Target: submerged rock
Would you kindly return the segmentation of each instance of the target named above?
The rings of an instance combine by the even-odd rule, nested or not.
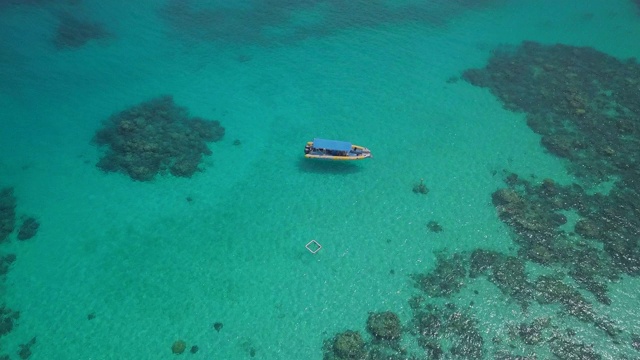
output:
[[[377,313],[370,313],[367,322],[367,329],[376,339],[391,340],[400,340],[402,330],[399,318],[395,313],[388,311],[385,312]]]
[[[0,337],[4,336],[13,330],[14,324],[19,318],[20,314],[18,311],[14,311],[9,308],[5,306],[0,306]]]
[[[186,342],[182,340],[178,340],[174,342],[171,349],[174,354],[182,354],[186,349]]]
[[[32,352],[31,353],[31,348],[36,342],[36,337],[33,337],[28,343],[19,345],[20,349],[18,353],[19,357],[23,360],[27,359],[31,356]]]
[[[427,223],[427,228],[432,232],[438,233],[443,231],[443,227],[436,221],[432,220]]]
[[[13,188],[4,188],[0,190],[0,243],[6,240],[10,234],[15,230],[16,215],[15,210],[17,201],[13,193]]]
[[[349,330],[338,334],[334,337],[333,342],[332,349],[336,359],[351,359],[355,360],[364,359],[366,355],[365,347],[365,343],[359,332]]]
[[[36,219],[32,217],[28,217],[23,223],[19,230],[17,237],[20,240],[27,240],[35,236],[39,228],[40,224]]]
[[[3,275],[7,274],[11,265],[16,259],[16,255],[14,254],[8,254],[4,256],[0,256],[0,275]]]
[[[213,328],[218,332],[223,328],[223,323],[220,322],[216,322],[213,324]]]

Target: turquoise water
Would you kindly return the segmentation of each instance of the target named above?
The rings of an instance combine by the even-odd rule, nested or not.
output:
[[[199,348],[198,354],[181,356],[214,359],[323,359],[322,342],[349,328],[364,333],[368,312],[394,311],[405,324],[411,317],[408,300],[418,292],[409,275],[433,269],[437,251],[471,251],[477,247],[514,252],[510,231],[498,218],[490,194],[503,185],[502,170],[569,183],[574,181],[563,161],[546,152],[520,113],[508,112],[490,92],[462,81],[447,81],[469,68],[483,67],[495,47],[527,40],[592,47],[619,58],[640,57],[640,16],[632,1],[457,1],[340,2],[248,1],[231,6],[221,1],[186,2],[74,1],[40,1],[0,5],[0,75],[0,187],[13,186],[18,203],[17,212],[37,217],[41,225],[34,239],[0,243],[0,251],[18,256],[1,286],[2,302],[21,314],[12,332],[0,338],[0,353],[17,359],[18,346],[37,336],[30,359],[153,359],[173,357],[171,346],[178,338]],[[110,115],[162,94],[169,94],[193,115],[218,120],[227,129],[223,140],[209,145],[214,154],[204,158],[203,170],[190,178],[159,176],[150,182],[137,182],[120,173],[104,173],[94,166],[102,153],[90,140]],[[463,306],[474,300],[473,310],[485,338],[485,358],[493,358],[491,338],[505,332],[505,324],[556,314],[536,304],[526,315],[489,282],[482,279],[449,300]],[[315,136],[352,141],[370,148],[375,158],[355,164],[313,163],[302,158],[303,145]],[[629,333],[640,332],[637,279],[626,278],[610,285],[611,306],[593,305]],[[69,14],[104,25],[107,35],[78,47],[58,48],[52,43],[60,19]],[[618,347],[591,326],[566,318],[606,359],[639,356],[630,346]],[[415,195],[410,189],[422,178],[430,190],[428,196]],[[313,238],[323,247],[314,255],[304,247]],[[445,231],[430,233],[425,224],[435,219]],[[420,351],[406,336],[403,346]],[[219,332],[212,328],[215,321],[225,324]]]

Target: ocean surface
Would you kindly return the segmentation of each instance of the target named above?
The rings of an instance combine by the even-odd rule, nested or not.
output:
[[[590,47],[619,59],[640,57],[640,9],[630,0],[339,1],[173,1],[0,1],[0,188],[12,188],[16,201],[16,230],[0,244],[0,255],[16,254],[0,284],[0,304],[19,313],[10,330],[0,336],[0,357],[56,360],[123,359],[339,359],[333,337],[347,330],[357,331],[367,343],[375,343],[367,327],[368,314],[389,311],[398,315],[404,329],[398,354],[378,359],[431,359],[412,331],[411,297],[421,294],[413,275],[434,270],[439,254],[470,253],[479,248],[517,254],[513,230],[498,217],[491,194],[505,186],[505,173],[515,173],[536,183],[550,177],[560,184],[581,183],[567,168],[567,160],[548,152],[521,112],[509,110],[489,91],[460,79],[466,69],[484,67],[495,49],[525,41]],[[467,282],[463,290],[448,297],[424,297],[438,306],[454,304],[472,315],[484,341],[481,358],[494,359],[504,350],[533,359],[562,358],[545,343],[525,344],[508,332],[511,325],[541,317],[550,318],[557,333],[571,332],[576,355],[588,347],[605,359],[640,359],[634,338],[640,332],[639,279],[626,275],[608,284],[609,306],[598,303],[589,292],[577,287],[598,314],[606,315],[621,332],[615,339],[590,323],[562,314],[562,306],[533,303],[526,312],[486,278]],[[220,141],[207,143],[212,155],[203,157],[197,172],[188,177],[159,174],[150,181],[136,181],[123,172],[105,172],[96,166],[105,151],[93,138],[111,116],[161,95],[169,95],[192,116],[219,121],[226,133]],[[370,148],[374,158],[350,163],[318,162],[303,158],[304,145],[315,137],[343,140]],[[37,234],[26,241],[17,240],[18,227],[27,215],[38,220]],[[527,261],[529,276],[553,271]],[[171,348],[177,340],[185,341],[185,353],[176,356]],[[304,247],[313,238],[323,247],[314,255]],[[422,180],[430,191],[425,195],[411,190]],[[442,359],[466,358],[445,350]],[[429,221],[436,221],[442,231],[430,230]],[[580,184],[596,192],[602,184]]]

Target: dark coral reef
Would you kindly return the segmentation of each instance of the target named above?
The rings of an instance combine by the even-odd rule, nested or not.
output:
[[[110,37],[111,35],[106,29],[104,25],[100,23],[81,19],[75,16],[69,14],[65,14],[59,17],[59,23],[56,29],[55,35],[52,41],[57,50],[79,48],[91,41],[103,39]]]
[[[589,47],[576,47],[562,44],[548,45],[528,41],[515,48],[508,47],[496,51],[484,69],[471,69],[463,72],[463,78],[474,85],[488,88],[509,109],[526,113],[528,126],[542,137],[542,145],[552,154],[570,160],[567,165],[577,176],[597,182],[615,178],[626,188],[639,190],[640,160],[637,156],[637,142],[640,129],[640,103],[637,96],[640,83],[640,66],[635,59],[620,60]]]
[[[14,254],[6,254],[8,255],[4,255],[0,256],[0,276],[5,275],[7,274],[11,265],[16,259],[16,255]]]
[[[121,172],[138,181],[150,181],[158,174],[168,172],[177,177],[190,177],[196,172],[200,170],[199,166],[203,155],[211,155],[211,150],[207,147],[207,142],[218,141],[223,137],[225,130],[218,121],[210,121],[197,117],[190,117],[186,108],[175,105],[172,96],[162,96],[137,105],[113,115],[105,123],[103,128],[97,131],[93,141],[98,145],[107,147],[106,152],[96,165],[105,172]]]
[[[16,199],[13,193],[13,188],[4,188],[0,190],[0,243],[8,239],[8,236],[14,231],[16,224],[16,214],[15,210],[16,206]]]
[[[20,313],[9,308],[4,305],[0,305],[0,337],[5,335],[12,331],[16,321],[19,319]]]
[[[399,342],[403,329],[399,318],[395,313],[388,311],[376,313],[370,313],[367,322],[367,329],[371,336],[371,341],[368,341],[359,331],[347,330],[337,334],[331,339],[325,341],[323,347],[324,354],[323,359],[326,360],[407,360],[415,358],[407,356],[407,351],[400,346]]]
[[[18,232],[17,236],[18,240],[26,240],[30,239],[35,236],[38,230],[40,225],[38,221],[33,217],[27,217],[23,222]]]
[[[441,2],[417,1],[394,3],[382,0],[372,0],[364,2],[350,1],[305,1],[289,0],[267,1],[253,1],[241,6],[212,6],[197,0],[168,0],[160,10],[161,17],[166,20],[173,30],[182,35],[206,41],[222,41],[236,43],[279,44],[302,40],[308,38],[327,36],[348,29],[363,27],[373,27],[396,23],[416,22],[440,27],[456,16],[468,10],[492,5],[496,0],[461,0]],[[317,21],[291,21],[297,18],[300,14],[313,14]],[[238,61],[247,61],[248,56],[239,56]],[[275,28],[282,29],[276,32],[269,30]]]
[[[500,289],[502,293],[512,298],[526,310],[532,297],[532,286],[525,271],[525,262],[520,258],[513,256],[509,256],[498,252],[480,249],[476,249],[470,256],[470,277],[475,278],[482,274],[487,276],[489,280],[493,283]]]
[[[332,340],[325,343],[325,354],[324,359],[327,360],[365,359],[366,353],[365,342],[360,333],[356,331],[347,330],[347,331],[337,334]]]
[[[611,182],[609,193],[596,192],[591,194],[578,183],[562,186],[548,178],[536,186],[512,174],[505,179],[508,186],[493,193],[493,201],[501,219],[515,230],[521,251],[528,259],[543,264],[559,264],[570,268],[572,277],[581,285],[594,292],[601,302],[607,303],[605,282],[597,278],[615,280],[621,272],[634,276],[640,275],[640,248],[637,243],[640,232],[640,159],[638,155],[640,136],[640,103],[637,98],[640,87],[640,66],[635,59],[622,61],[591,48],[557,44],[549,46],[525,41],[520,47],[496,52],[485,68],[467,70],[462,77],[475,85],[487,87],[510,109],[525,112],[530,128],[542,136],[541,143],[550,153],[566,160],[567,167],[585,184]],[[573,226],[574,233],[569,233],[559,228],[567,222],[566,213],[576,214],[579,219]]]
[[[459,292],[465,284],[464,280],[467,272],[464,256],[461,254],[454,254],[448,258],[442,252],[435,255],[437,260],[435,269],[429,273],[425,274],[417,274],[413,275],[416,286],[430,296],[441,297],[448,297]]]
[[[491,194],[499,218],[513,230],[519,259],[555,269],[556,275],[543,275],[534,280],[526,280],[526,274],[519,282],[526,293],[523,299],[534,300],[541,304],[560,304],[566,314],[591,324],[613,338],[620,337],[621,331],[612,320],[597,313],[585,293],[590,293],[596,301],[608,306],[612,301],[608,294],[608,284],[613,281],[621,281],[623,275],[640,276],[640,247],[638,241],[640,233],[640,171],[638,154],[640,137],[640,103],[637,96],[640,86],[640,66],[635,59],[620,60],[591,48],[523,42],[520,46],[503,48],[495,51],[485,68],[465,70],[463,78],[474,85],[486,87],[499,98],[507,109],[525,113],[528,126],[541,136],[541,144],[549,153],[565,160],[567,169],[577,177],[574,183],[562,185],[549,178],[537,183],[509,173],[504,177],[506,186]],[[580,358],[601,358],[596,349],[566,338],[557,338],[550,346],[551,353],[559,357],[569,354],[579,354]],[[492,268],[500,255],[477,250],[471,258],[472,274],[481,274]],[[609,191],[589,191],[590,186],[606,183]]]
[[[563,185],[549,178],[540,180],[535,175],[524,177],[504,170],[504,185],[489,195],[497,216],[511,231],[513,245],[502,251],[477,248],[468,253],[439,253],[433,270],[411,276],[420,294],[408,301],[414,313],[411,321],[403,327],[402,338],[414,337],[429,359],[536,359],[538,353],[561,359],[599,359],[611,357],[637,358],[635,352],[640,351],[640,336],[620,327],[617,320],[606,315],[607,306],[614,302],[609,293],[610,283],[640,276],[640,112],[640,66],[635,59],[620,60],[591,48],[523,42],[520,46],[501,48],[495,51],[484,68],[464,71],[462,78],[471,84],[488,88],[509,110],[525,113],[529,128],[541,135],[541,146],[549,153],[563,160],[574,181]],[[503,295],[505,302],[520,305],[524,318],[533,302],[544,316],[516,324],[505,324],[504,331],[491,339],[492,354],[488,353],[479,324],[473,315],[474,303],[463,309],[453,303],[458,294],[486,278]],[[588,332],[606,339],[607,348],[583,341],[580,332]],[[579,332],[571,327],[585,325]],[[441,300],[451,301],[443,306]]]
[[[483,359],[485,354],[484,347],[484,340],[478,328],[477,322],[469,312],[461,310],[452,303],[448,303],[444,307],[440,307],[420,301],[414,301],[412,306],[414,311],[413,322],[410,327],[411,333],[417,337],[418,343],[425,351],[429,359],[451,358],[458,359]]]
[[[367,322],[367,329],[374,339],[381,340],[399,340],[401,336],[402,326],[399,317],[394,313],[390,311],[384,311],[386,312],[374,313],[370,313]]]
[[[16,212],[17,200],[12,187],[0,188],[0,244],[8,242],[10,236],[16,228],[17,216]],[[4,295],[0,299],[0,338],[13,331],[17,325],[18,320],[20,316],[20,312],[16,310],[12,310],[5,302]],[[38,221],[33,217],[23,217],[22,224],[19,229],[17,235],[17,240],[26,240],[36,235],[39,227]],[[5,278],[16,258],[16,254],[5,254],[0,251],[0,282],[4,282]],[[36,339],[34,336],[29,342],[20,345],[17,354],[22,359],[27,359],[32,355],[31,348],[35,343]],[[10,359],[9,355],[0,353],[0,359]],[[4,292],[4,284],[0,284],[0,293]],[[0,351],[4,350],[0,345]]]
[[[8,241],[10,234],[14,231],[16,224],[16,209],[17,201],[12,188],[11,187],[0,189],[0,243]],[[13,254],[8,254],[4,255],[0,254],[0,277],[7,274],[12,263],[16,260],[16,256]]]

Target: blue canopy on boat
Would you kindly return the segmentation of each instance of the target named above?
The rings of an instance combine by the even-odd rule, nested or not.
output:
[[[322,149],[338,151],[350,151],[352,147],[352,144],[348,142],[340,141],[315,138],[313,142],[313,147]]]

